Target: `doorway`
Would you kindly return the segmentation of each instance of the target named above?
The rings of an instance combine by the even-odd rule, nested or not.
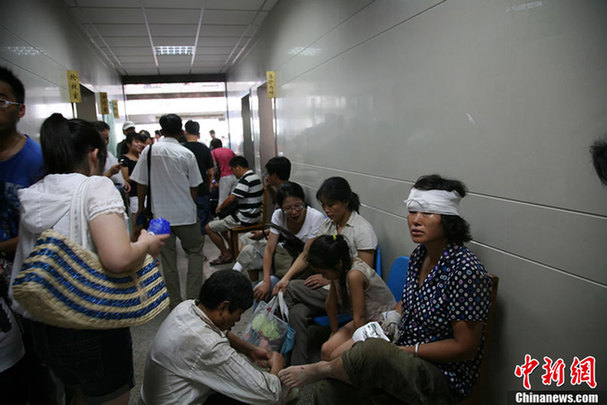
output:
[[[255,169],[255,158],[254,143],[253,136],[251,128],[251,117],[250,96],[246,94],[241,100],[242,121],[243,125],[243,154],[249,163],[251,169]]]
[[[259,131],[260,137],[259,148],[260,170],[262,170],[269,159],[276,156],[276,141],[274,131],[274,118],[273,103],[272,99],[267,97],[267,86],[265,84],[257,88],[258,109],[259,119]]]

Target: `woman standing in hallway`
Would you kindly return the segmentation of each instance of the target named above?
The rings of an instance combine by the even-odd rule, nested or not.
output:
[[[146,255],[158,256],[167,235],[151,235],[144,231],[136,242],[130,242],[127,227],[123,201],[114,185],[108,178],[100,176],[107,154],[105,142],[91,123],[77,119],[66,120],[61,114],[53,114],[41,124],[40,137],[43,156],[48,175],[30,187],[20,191],[19,196],[22,207],[19,232],[19,242],[15,259],[15,268],[20,268],[34,246],[37,239],[44,230],[52,228],[79,244],[83,236],[91,250],[96,253],[106,270],[117,275],[124,274],[141,265]],[[14,307],[17,312],[29,319],[35,350],[45,364],[49,366],[73,396],[73,403],[127,404],[130,390],[134,383],[131,338],[129,328],[102,330],[78,330],[52,326],[38,321],[15,300]],[[77,227],[74,235],[70,235],[70,222],[80,223],[83,218],[86,223],[85,230]],[[18,272],[13,271],[11,284]],[[77,205],[70,211],[72,201]]]
[[[147,139],[145,135],[140,133],[128,133],[126,139],[127,153],[120,156],[119,160],[122,166],[121,169],[124,180],[130,184],[129,199],[131,226],[131,241],[136,241],[140,234],[142,227],[141,225],[136,223],[136,213],[138,209],[137,184],[130,177],[135,167]]]

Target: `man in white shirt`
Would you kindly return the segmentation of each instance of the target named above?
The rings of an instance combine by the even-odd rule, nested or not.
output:
[[[221,270],[214,273],[204,282],[197,300],[185,301],[172,311],[163,323],[153,341],[147,358],[140,398],[140,405],[182,404],[272,404],[278,401],[281,395],[281,383],[276,374],[286,365],[281,353],[268,351],[244,341],[230,331],[231,327],[240,320],[241,315],[253,304],[253,293],[250,282],[243,274],[230,270]],[[260,367],[270,369],[265,372]]]
[[[163,273],[170,298],[171,308],[175,308],[182,300],[177,265],[175,238],[179,238],[188,259],[188,266],[186,284],[186,299],[192,299],[196,297],[203,281],[203,243],[198,222],[195,202],[198,186],[203,182],[195,156],[191,151],[181,145],[177,139],[182,133],[182,120],[178,115],[169,114],[161,117],[159,121],[164,137],[156,143],[145,148],[142,152],[131,176],[132,180],[138,183],[138,196],[139,204],[137,217],[143,212],[147,188],[151,185],[151,207],[155,218],[164,218],[171,223],[171,236],[166,240],[160,256]],[[147,166],[149,148],[152,148],[150,163],[150,181]]]

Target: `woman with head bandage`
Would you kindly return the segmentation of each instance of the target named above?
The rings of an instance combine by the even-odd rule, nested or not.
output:
[[[298,386],[316,380],[327,378],[316,385],[315,402],[319,404],[350,403],[365,401],[380,403],[418,403],[449,404],[458,402],[469,395],[479,374],[484,339],[483,333],[491,301],[491,281],[481,262],[463,243],[471,239],[468,223],[460,216],[459,205],[466,192],[464,184],[456,180],[445,179],[437,175],[419,177],[405,202],[408,210],[407,220],[411,238],[418,244],[411,256],[402,298],[394,310],[401,313],[393,343],[380,339],[369,339],[358,343],[335,360],[284,369],[279,375],[285,385]]]

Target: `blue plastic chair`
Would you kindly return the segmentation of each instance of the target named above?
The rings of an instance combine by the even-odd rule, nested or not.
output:
[[[408,270],[409,261],[409,257],[401,256],[396,259],[392,265],[387,281],[387,285],[395,298],[397,302],[401,300],[406,279]]]

